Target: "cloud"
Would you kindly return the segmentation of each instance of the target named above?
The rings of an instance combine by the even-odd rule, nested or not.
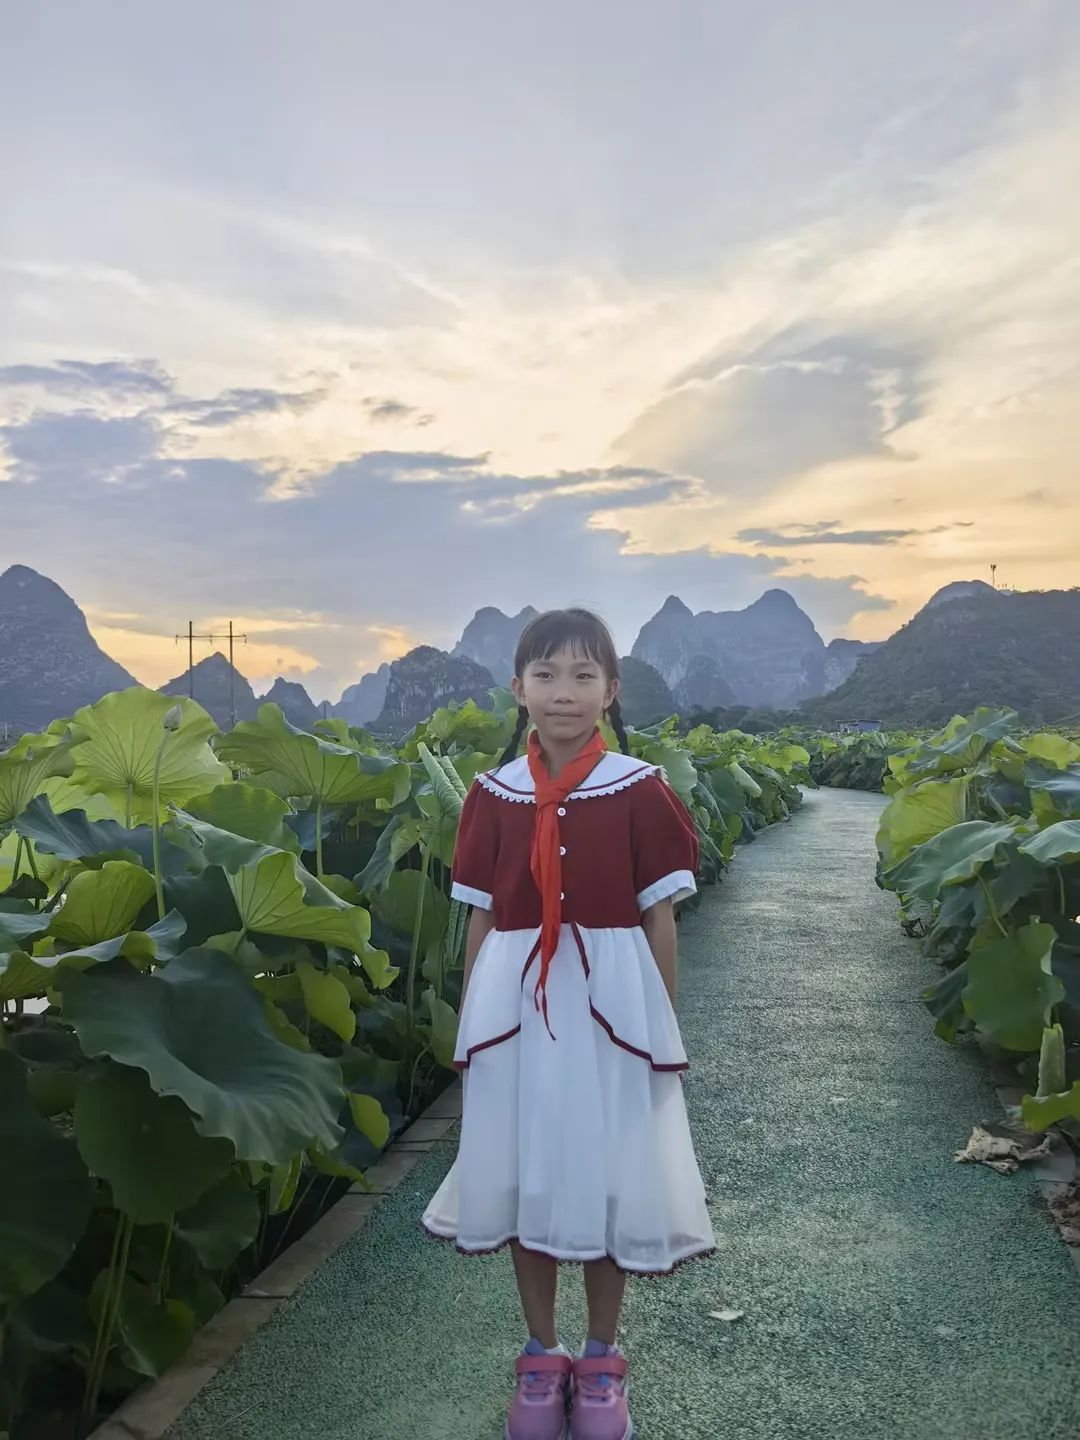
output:
[[[74,481],[77,503],[87,500],[86,483],[89,479],[117,480],[159,455],[160,428],[153,416],[106,418],[82,411],[74,413],[38,413],[22,424],[0,426],[0,439],[6,448],[11,480],[27,482],[54,479],[66,489]]]
[[[124,396],[140,396],[155,397],[168,395],[173,389],[173,378],[159,365],[152,360],[91,362],[82,360],[58,360],[51,364],[14,364],[0,367],[0,388],[39,387],[58,395],[81,395],[87,392],[110,392]]]
[[[481,467],[485,457],[380,451],[332,467],[303,490],[267,505],[273,479],[255,465],[210,458],[177,461],[153,450],[154,430],[146,421],[103,423],[74,437],[69,416],[51,416],[4,434],[20,481],[17,503],[10,503],[13,487],[0,487],[0,564],[19,560],[55,577],[80,602],[102,612],[140,610],[144,629],[170,640],[190,616],[238,616],[263,646],[276,643],[311,674],[314,688],[335,692],[357,679],[356,656],[377,659],[404,634],[450,647],[476,609],[491,603],[515,613],[524,604],[588,603],[610,617],[623,651],[672,590],[695,608],[741,608],[777,582],[790,589],[826,631],[843,626],[855,614],[891,603],[856,577],[820,581],[807,574],[784,578],[784,558],[713,551],[706,545],[675,555],[626,554],[625,535],[591,524],[599,500],[626,504],[682,493],[686,480],[632,467],[541,475],[494,473]],[[153,566],[100,564],[94,558],[144,554],[151,535]],[[297,614],[325,618],[325,626],[289,625]],[[121,483],[101,483],[122,466]],[[274,628],[256,630],[255,621],[273,622]]]
[[[943,534],[955,529],[974,527],[975,521],[961,521],[924,528],[843,530],[837,520],[806,524],[792,524],[782,530],[752,527],[745,528],[736,532],[736,539],[746,543],[783,548],[824,545],[893,546],[904,540],[929,535]]]
[[[734,349],[695,365],[675,380],[668,394],[645,411],[615,442],[614,453],[627,459],[698,476],[718,495],[759,498],[793,477],[827,463],[863,457],[898,457],[888,438],[902,424],[918,415],[922,401],[916,357],[854,333],[812,340],[804,328],[776,336],[749,351]]]
[[[301,392],[285,392],[264,388],[233,388],[209,400],[178,400],[163,408],[165,412],[181,414],[191,426],[208,429],[224,427],[255,416],[280,413],[303,414],[324,399],[327,392],[323,387]]]

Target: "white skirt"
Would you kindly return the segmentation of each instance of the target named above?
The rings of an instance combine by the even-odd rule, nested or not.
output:
[[[680,1074],[688,1066],[673,1008],[642,929],[587,930],[564,922],[547,983],[550,1035],[535,1005],[538,930],[491,931],[477,957],[461,1017],[455,1061],[463,1070],[463,1111],[457,1158],[421,1217],[425,1231],[469,1254],[491,1253],[514,1240],[566,1263],[608,1258],[628,1273],[667,1274],[684,1261],[713,1252],[715,1241],[690,1133]]]

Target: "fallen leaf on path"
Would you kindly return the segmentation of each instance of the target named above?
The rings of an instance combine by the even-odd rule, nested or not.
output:
[[[709,1312],[711,1318],[723,1321],[733,1321],[743,1317],[745,1313],[743,1310],[731,1309]]]
[[[1034,1133],[1018,1122],[1003,1122],[987,1127],[976,1125],[964,1149],[955,1152],[954,1161],[983,1163],[1001,1173],[1014,1173],[1023,1162],[1051,1157],[1053,1153],[1050,1133]]]

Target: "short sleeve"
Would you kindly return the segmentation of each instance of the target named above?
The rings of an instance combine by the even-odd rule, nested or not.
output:
[[[643,912],[664,899],[681,901],[696,893],[695,875],[698,867],[699,843],[692,818],[675,792],[656,774],[633,785],[632,840],[635,892],[639,911]]]
[[[451,897],[480,909],[492,911],[495,868],[498,846],[497,814],[494,807],[499,803],[475,781],[464,802],[457,832],[451,878]]]

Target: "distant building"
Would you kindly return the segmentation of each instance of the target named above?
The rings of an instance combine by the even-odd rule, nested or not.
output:
[[[837,727],[839,733],[874,732],[882,730],[882,722],[876,721],[859,720],[855,721],[840,722]]]

